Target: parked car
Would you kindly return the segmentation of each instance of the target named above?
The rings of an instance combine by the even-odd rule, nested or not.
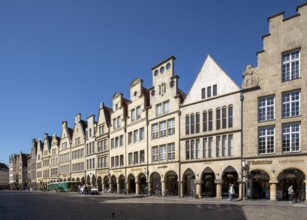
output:
[[[98,195],[99,193],[98,189],[94,187],[90,187],[89,192],[89,194],[94,195]]]

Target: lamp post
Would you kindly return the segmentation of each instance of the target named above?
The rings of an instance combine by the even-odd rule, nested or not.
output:
[[[149,186],[148,188],[149,183],[148,185],[149,181],[149,171],[145,166],[144,170],[145,170],[144,174],[145,172],[147,187],[147,197],[149,195],[150,191]]]

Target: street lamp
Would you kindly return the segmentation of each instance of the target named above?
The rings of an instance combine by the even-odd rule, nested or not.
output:
[[[242,167],[241,177],[242,187],[242,199],[245,200],[247,199],[246,190],[247,190],[246,187],[246,182],[248,177],[249,167],[249,166],[243,158],[241,163]]]

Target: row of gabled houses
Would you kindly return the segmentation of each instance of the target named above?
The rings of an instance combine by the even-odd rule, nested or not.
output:
[[[179,88],[179,77],[174,71],[175,59],[174,55],[152,67],[152,88],[144,88],[142,79],[136,79],[130,83],[130,98],[126,100],[120,92],[113,95],[111,108],[100,103],[97,119],[93,114],[83,121],[80,114],[75,115],[75,123],[70,128],[66,121],[62,121],[62,130],[60,136],[45,134],[44,139],[32,139],[31,152],[27,158],[27,171],[22,181],[33,188],[38,189],[46,187],[48,183],[59,181],[75,181],[96,186],[101,190],[109,189],[115,193],[125,192],[140,194],[148,191],[153,194],[206,197],[221,198],[228,195],[228,188],[230,183],[234,184],[236,193],[239,198],[266,198],[272,200],[288,198],[287,189],[291,185],[305,196],[307,168],[307,94],[306,90],[307,76],[307,4],[297,6],[297,14],[286,19],[283,12],[269,17],[269,34],[263,36],[263,50],[257,53],[258,67],[247,66],[243,73],[242,89],[238,86],[214,60],[211,56],[207,56],[189,92],[185,95]],[[17,179],[10,179],[13,184]]]

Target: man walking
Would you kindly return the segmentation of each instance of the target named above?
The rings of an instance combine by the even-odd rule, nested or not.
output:
[[[288,187],[289,202],[292,203],[294,193],[293,186],[294,185],[290,185],[289,189]]]

